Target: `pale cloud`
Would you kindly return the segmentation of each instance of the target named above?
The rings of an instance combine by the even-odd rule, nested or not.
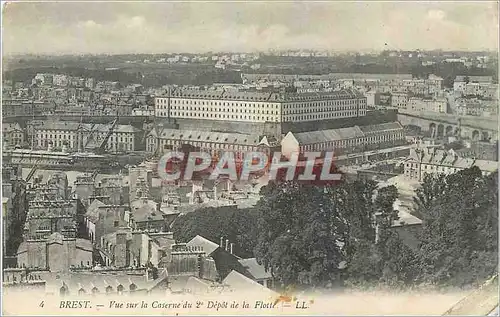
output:
[[[246,3],[148,3],[132,2],[110,3],[10,3],[3,13],[4,53],[153,53],[224,51],[264,51],[270,49],[310,49],[351,50],[392,48],[397,49],[498,49],[498,4],[493,2],[461,3],[370,2],[340,3],[297,2],[283,3],[260,2]]]

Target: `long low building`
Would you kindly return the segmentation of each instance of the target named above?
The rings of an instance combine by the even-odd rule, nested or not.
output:
[[[179,88],[168,92],[167,95],[155,98],[155,117],[207,120],[249,122],[302,122],[333,119],[359,117],[366,115],[366,96],[353,89],[347,89],[330,92],[300,93],[252,92],[244,91],[187,89]]]
[[[227,151],[232,151],[238,153],[257,151],[269,152],[278,143],[271,138],[265,136],[237,133],[229,133],[206,131],[186,130],[172,129],[166,128],[164,129],[153,129],[148,135],[146,141],[147,151],[152,152],[162,153],[173,150],[174,151],[181,150],[183,146],[189,145],[202,151],[208,152],[214,155],[220,152]]]
[[[495,161],[479,160],[471,158],[465,158],[460,156],[454,151],[452,149],[448,151],[442,149],[430,148],[420,148],[418,149],[412,149],[409,156],[404,163],[404,173],[406,178],[422,181],[427,174],[435,175],[442,174],[449,175],[471,167],[477,166],[481,170],[483,175],[487,175],[497,170],[498,168],[498,162]]]
[[[396,146],[406,144],[405,134],[403,128],[399,122],[391,122],[382,124],[363,126],[356,126],[345,128],[296,133],[289,132],[281,141],[282,152],[286,155],[295,152],[302,153],[308,151],[334,151],[337,156],[346,153],[353,153]]]

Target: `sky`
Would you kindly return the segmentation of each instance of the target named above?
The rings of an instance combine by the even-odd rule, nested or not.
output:
[[[409,50],[413,49],[474,50],[498,50],[498,5],[496,1],[484,2],[309,2],[302,1],[274,2],[138,2],[127,1],[123,2],[33,2],[7,3],[2,7],[3,54],[80,54],[85,53],[98,54],[206,52],[245,52],[294,49],[308,49],[338,51],[355,50]]]

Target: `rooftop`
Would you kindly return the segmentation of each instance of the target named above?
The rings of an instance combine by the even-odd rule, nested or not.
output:
[[[162,129],[158,138],[163,139],[181,140],[197,142],[203,142],[224,143],[228,144],[251,145],[258,145],[262,139],[257,135],[244,134],[236,133],[227,133],[207,131],[184,130],[172,129]],[[151,136],[157,136],[157,132],[153,129],[149,135]]]
[[[225,90],[204,90],[179,88],[174,90],[170,93],[170,97],[175,98],[187,98],[200,99],[223,100],[245,101],[256,102],[277,102],[296,101],[319,100],[339,100],[346,99],[365,98],[362,94],[355,90],[351,89],[347,89],[331,92],[292,93],[259,92],[249,91]]]
[[[219,245],[199,235],[197,235],[186,244],[189,247],[202,247],[203,251],[205,252],[207,256],[210,256],[218,247],[219,249]]]
[[[375,133],[394,130],[403,130],[403,127],[397,122],[392,122],[390,123],[386,123],[374,125],[364,126],[355,126],[346,128],[323,130],[304,132],[297,133],[293,135],[298,142],[302,144],[311,144],[356,138],[364,137],[367,134]]]

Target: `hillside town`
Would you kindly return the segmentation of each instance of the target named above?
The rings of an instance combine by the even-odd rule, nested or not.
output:
[[[444,233],[482,230],[476,237],[484,249],[470,249],[471,263],[489,263],[498,228],[493,224],[498,170],[498,124],[499,92],[497,55],[487,51],[476,52],[387,49],[379,52],[341,52],[309,49],[271,49],[266,52],[228,52],[103,55],[13,58],[2,82],[2,174],[3,290],[37,290],[46,295],[63,296],[107,294],[229,294],[233,292],[253,291],[277,297],[292,284],[303,290],[345,289],[367,284],[396,286],[423,284],[462,286],[481,282],[497,273],[486,268],[472,277],[427,269],[413,275],[391,262],[394,251],[409,272],[415,263],[424,266],[436,244],[456,247],[446,237],[433,244],[430,223],[458,221]],[[296,180],[279,182],[263,169],[248,179],[235,179],[225,176],[165,181],[162,156],[171,153],[205,153],[215,162],[230,151],[240,169],[249,153],[261,153],[287,162],[297,155],[301,161],[311,153],[333,153],[333,168],[343,176],[335,185],[305,185]],[[478,208],[469,214],[451,215],[471,198],[478,200],[462,208]],[[448,271],[459,270],[461,264],[449,264]],[[328,218],[321,212],[325,209],[336,215]],[[454,199],[439,196],[444,191]]]
[[[28,83],[5,82],[3,86],[3,204],[5,269],[4,280],[5,285],[36,284],[50,292],[61,291],[50,288],[56,273],[65,271],[68,280],[60,280],[66,292],[152,290],[167,287],[173,291],[185,291],[193,283],[208,289],[237,280],[272,288],[273,278],[254,258],[241,258],[233,249],[235,243],[221,236],[219,241],[211,241],[200,235],[182,244],[173,238],[172,226],[178,217],[204,207],[236,206],[243,209],[255,206],[266,183],[264,177],[245,184],[222,180],[165,184],[158,178],[157,163],[163,152],[189,148],[216,155],[229,150],[240,155],[250,151],[289,153],[334,150],[336,163],[350,178],[368,177],[379,182],[391,182],[411,192],[427,174],[452,173],[476,166],[486,175],[498,169],[498,147],[495,115],[498,108],[498,86],[491,77],[457,76],[451,90],[443,87],[441,78],[432,75],[427,79],[413,79],[411,75],[364,74],[334,74],[322,76],[298,76],[241,74],[244,84],[203,87],[172,87],[148,88],[60,74],[39,73]],[[417,227],[422,220],[411,214],[411,195],[398,198],[400,220]],[[83,278],[90,273],[96,281],[76,288],[74,280]],[[134,274],[142,283],[130,279],[107,278],[106,273],[125,277]],[[170,276],[182,276],[184,282],[169,283],[166,272]],[[483,120],[491,120],[491,127],[486,126]]]

